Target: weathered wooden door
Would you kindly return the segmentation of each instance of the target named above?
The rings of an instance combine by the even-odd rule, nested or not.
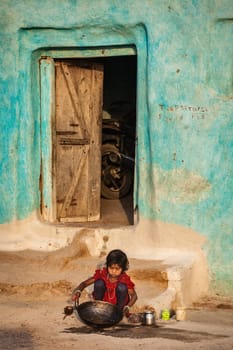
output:
[[[53,134],[53,160],[54,182],[53,190],[55,191],[56,205],[56,220],[63,222],[75,222],[94,221],[100,219],[100,199],[101,177],[101,135],[102,113],[103,75],[103,66],[99,64],[93,63],[86,61],[82,62],[66,61],[55,61],[55,99],[56,103],[55,114],[55,122]]]

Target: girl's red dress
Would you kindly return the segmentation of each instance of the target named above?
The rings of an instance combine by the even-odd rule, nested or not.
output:
[[[111,282],[108,277],[108,275],[107,268],[103,267],[105,268],[96,270],[94,275],[93,277],[95,281],[101,279],[105,282],[106,289],[105,292],[103,300],[110,303],[115,304],[117,303],[116,292],[116,288],[118,283],[122,283],[126,285],[128,289],[133,289],[135,285],[131,280],[129,276],[124,272],[119,276],[117,281],[115,282]],[[128,300],[126,300],[127,304]]]

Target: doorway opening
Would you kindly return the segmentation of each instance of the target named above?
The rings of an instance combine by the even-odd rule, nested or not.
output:
[[[118,56],[53,59],[45,57],[40,60],[41,71],[42,115],[46,115],[50,110],[46,103],[48,97],[42,81],[51,81],[51,107],[54,100],[54,115],[51,120],[52,132],[52,161],[51,166],[52,184],[52,211],[46,212],[47,208],[42,195],[41,210],[43,218],[51,218],[51,222],[81,225],[130,225],[134,223],[134,176],[136,128],[136,107],[137,55]],[[54,70],[54,81],[52,78]]]
[[[134,223],[134,201],[133,197],[134,191],[135,146],[136,134],[136,105],[137,63],[137,55],[133,56],[118,56],[102,58],[96,60],[104,65],[103,103],[102,124],[102,150],[101,185],[101,210],[100,223],[128,225]]]

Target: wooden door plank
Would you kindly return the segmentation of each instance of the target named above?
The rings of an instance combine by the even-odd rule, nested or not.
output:
[[[75,174],[73,178],[68,192],[65,198],[63,205],[61,209],[60,217],[65,217],[67,213],[69,207],[76,188],[82,172],[84,164],[85,164],[87,156],[88,156],[89,146],[87,145],[83,147],[83,152],[82,150],[79,164],[74,173]]]
[[[90,122],[92,126],[90,129],[90,145],[89,166],[88,173],[92,175],[89,177],[88,196],[88,217],[89,221],[93,220],[94,221],[99,219],[100,203],[101,182],[98,180],[101,179],[101,145],[102,115],[100,112],[102,111],[102,100],[98,97],[103,95],[103,68],[97,64],[95,64],[91,72],[91,92],[92,90],[90,105],[90,116],[97,114],[94,124]],[[96,149],[100,149],[97,153]],[[99,169],[96,167],[99,166]]]
[[[67,88],[69,92],[71,101],[72,101],[73,108],[75,112],[78,117],[78,122],[80,127],[80,131],[81,137],[85,138],[89,138],[88,137],[87,133],[88,129],[85,122],[85,117],[81,103],[81,97],[79,91],[78,84],[76,88],[74,86],[70,70],[69,70],[68,66],[63,63],[61,65],[62,72],[67,85]]]
[[[57,211],[57,219],[63,222],[89,221],[98,220],[100,216],[100,193],[101,171],[101,132],[102,110],[103,78],[103,66],[86,63],[79,66],[71,63],[57,62],[56,65],[56,145],[57,149],[55,158],[56,166]],[[69,142],[74,137],[78,141],[76,145],[75,142]]]

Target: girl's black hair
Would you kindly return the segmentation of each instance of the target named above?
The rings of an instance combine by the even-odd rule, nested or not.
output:
[[[118,249],[116,249],[111,251],[110,251],[106,258],[106,266],[108,267],[114,264],[115,264],[119,265],[122,269],[122,271],[124,271],[128,270],[129,266],[129,262],[126,254],[122,251]]]

